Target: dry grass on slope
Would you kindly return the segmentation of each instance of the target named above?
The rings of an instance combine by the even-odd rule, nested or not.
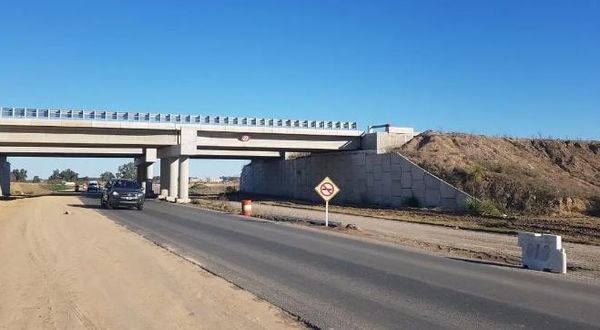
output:
[[[502,138],[456,133],[442,133],[427,131],[414,138],[396,151],[410,158],[422,167],[479,198],[493,201],[500,207],[521,213],[535,214],[598,213],[600,209],[600,141],[578,141],[543,139],[526,139]]]

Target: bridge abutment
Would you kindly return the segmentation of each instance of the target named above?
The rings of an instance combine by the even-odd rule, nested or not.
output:
[[[320,198],[314,191],[314,187],[325,177],[331,177],[340,188],[340,193],[333,201],[333,203],[383,207],[422,207],[461,211],[465,210],[465,202],[470,196],[430,173],[394,150],[412,138],[416,133],[410,128],[393,128],[386,124],[386,132],[370,132],[363,137],[362,146],[364,150],[326,153],[300,154],[295,157],[287,157],[280,159],[254,160],[243,168],[241,177],[240,190],[245,193],[267,195],[320,202]]]

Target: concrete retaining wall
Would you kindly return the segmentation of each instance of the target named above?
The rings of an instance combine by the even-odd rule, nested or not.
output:
[[[325,176],[329,176],[339,187],[341,191],[332,201],[333,204],[354,204],[391,207],[406,206],[409,198],[414,197],[419,201],[420,206],[457,211],[464,210],[467,194],[457,189],[418,166],[398,153],[379,154],[374,151],[356,151],[321,154],[315,154],[311,156],[292,160],[255,160],[243,168],[241,178],[241,192],[284,197],[302,200],[321,201],[320,197],[315,193],[314,188]]]
[[[6,196],[10,195],[10,163],[6,161],[6,157],[0,157],[0,196]]]

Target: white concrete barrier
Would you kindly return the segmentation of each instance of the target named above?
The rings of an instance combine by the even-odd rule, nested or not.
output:
[[[525,268],[537,270],[548,271],[558,273],[566,273],[566,264],[567,260],[565,251],[562,247],[561,236],[557,235],[542,234],[536,233],[520,232],[518,235],[518,244],[522,249],[522,263]]]

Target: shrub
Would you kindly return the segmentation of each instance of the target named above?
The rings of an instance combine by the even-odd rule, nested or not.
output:
[[[588,207],[587,213],[592,216],[600,217],[600,197],[599,199],[593,200],[590,204],[589,209]]]
[[[61,183],[53,183],[51,184],[47,184],[46,187],[47,189],[55,192],[62,191],[70,189],[71,188]]]
[[[469,168],[465,171],[469,180],[478,183],[482,182],[485,176],[485,169],[478,165],[476,165]]]
[[[484,199],[480,200],[472,198],[468,198],[466,201],[466,209],[471,213],[479,215],[483,215],[500,216],[505,213],[504,207],[498,203],[493,201]]]

